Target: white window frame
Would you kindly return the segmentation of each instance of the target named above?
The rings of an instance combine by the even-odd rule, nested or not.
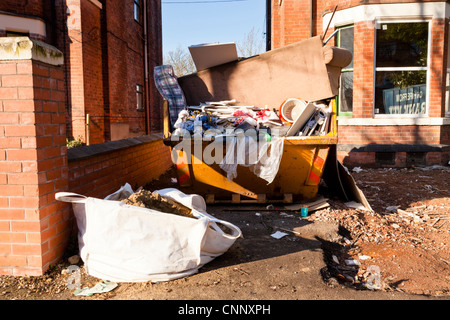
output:
[[[428,117],[429,111],[429,98],[430,68],[431,46],[432,26],[431,19],[425,18],[421,19],[397,19],[393,20],[389,19],[380,19],[375,21],[374,40],[374,58],[373,81],[373,85],[372,118],[411,118]],[[376,67],[376,52],[377,34],[376,30],[381,27],[382,24],[397,23],[424,23],[424,22],[428,23],[428,32],[427,55],[427,67]],[[375,113],[375,100],[376,78],[376,71],[427,71],[426,80],[426,97],[425,114],[383,114]]]

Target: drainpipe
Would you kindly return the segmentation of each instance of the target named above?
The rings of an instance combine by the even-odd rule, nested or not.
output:
[[[272,12],[271,8],[272,2],[271,0],[266,0],[266,51],[270,51],[271,49],[271,18]]]
[[[148,40],[147,21],[148,17],[147,12],[147,0],[143,0],[144,8],[143,12],[144,28],[144,61],[145,83],[145,88],[144,97],[145,101],[146,123],[146,134],[150,134],[151,129],[150,122],[150,109],[149,100],[150,102],[149,96],[150,92],[149,88],[149,84],[148,77],[149,79],[148,60]]]
[[[313,37],[313,0],[310,0],[310,37]]]

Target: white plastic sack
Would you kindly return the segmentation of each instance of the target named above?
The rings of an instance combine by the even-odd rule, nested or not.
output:
[[[155,282],[172,280],[196,273],[200,267],[227,251],[242,234],[240,229],[231,223],[217,219],[205,212],[206,206],[203,198],[197,195],[187,195],[176,189],[171,188],[155,191],[164,196],[168,196],[191,208],[193,214],[197,219],[190,218],[126,204],[117,200],[127,197],[133,193],[128,184],[105,199],[82,196],[74,193],[61,192],[54,195],[57,200],[72,203],[78,229],[78,239],[80,254],[89,275],[102,279],[117,282],[143,282],[150,281]],[[219,223],[232,230],[232,234],[225,233],[218,227]]]
[[[267,181],[268,184],[272,183],[278,173],[279,167],[283,153],[284,143],[284,138],[274,136],[271,141],[257,141],[256,136],[239,135],[228,140],[227,143],[227,151],[223,160],[220,164],[220,168],[226,172],[228,180],[232,180],[237,177],[237,166],[251,167],[250,170],[252,170],[255,175]]]

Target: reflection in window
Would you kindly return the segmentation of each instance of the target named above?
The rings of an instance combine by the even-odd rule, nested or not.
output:
[[[141,21],[141,5],[140,0],[134,0],[134,20],[140,23]]]
[[[143,86],[141,85],[136,85],[136,106],[137,110],[143,111]]]
[[[340,90],[338,103],[339,107],[338,113],[341,115],[348,114],[352,112],[353,104],[353,58],[349,65],[342,69],[341,78]],[[339,29],[337,36],[337,42],[339,47],[344,48],[350,51],[353,56],[354,52],[354,26],[348,27],[343,27]]]
[[[421,22],[419,23],[381,23],[380,28],[376,32],[376,68],[375,91],[375,114],[426,114],[426,84],[428,63],[427,59],[428,51],[428,22]]]

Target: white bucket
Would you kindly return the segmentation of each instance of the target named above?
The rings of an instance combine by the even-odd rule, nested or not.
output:
[[[301,114],[306,107],[307,103],[303,101],[295,98],[290,98],[283,102],[282,106],[280,108],[280,112],[282,117],[286,122],[293,123],[297,117]]]

